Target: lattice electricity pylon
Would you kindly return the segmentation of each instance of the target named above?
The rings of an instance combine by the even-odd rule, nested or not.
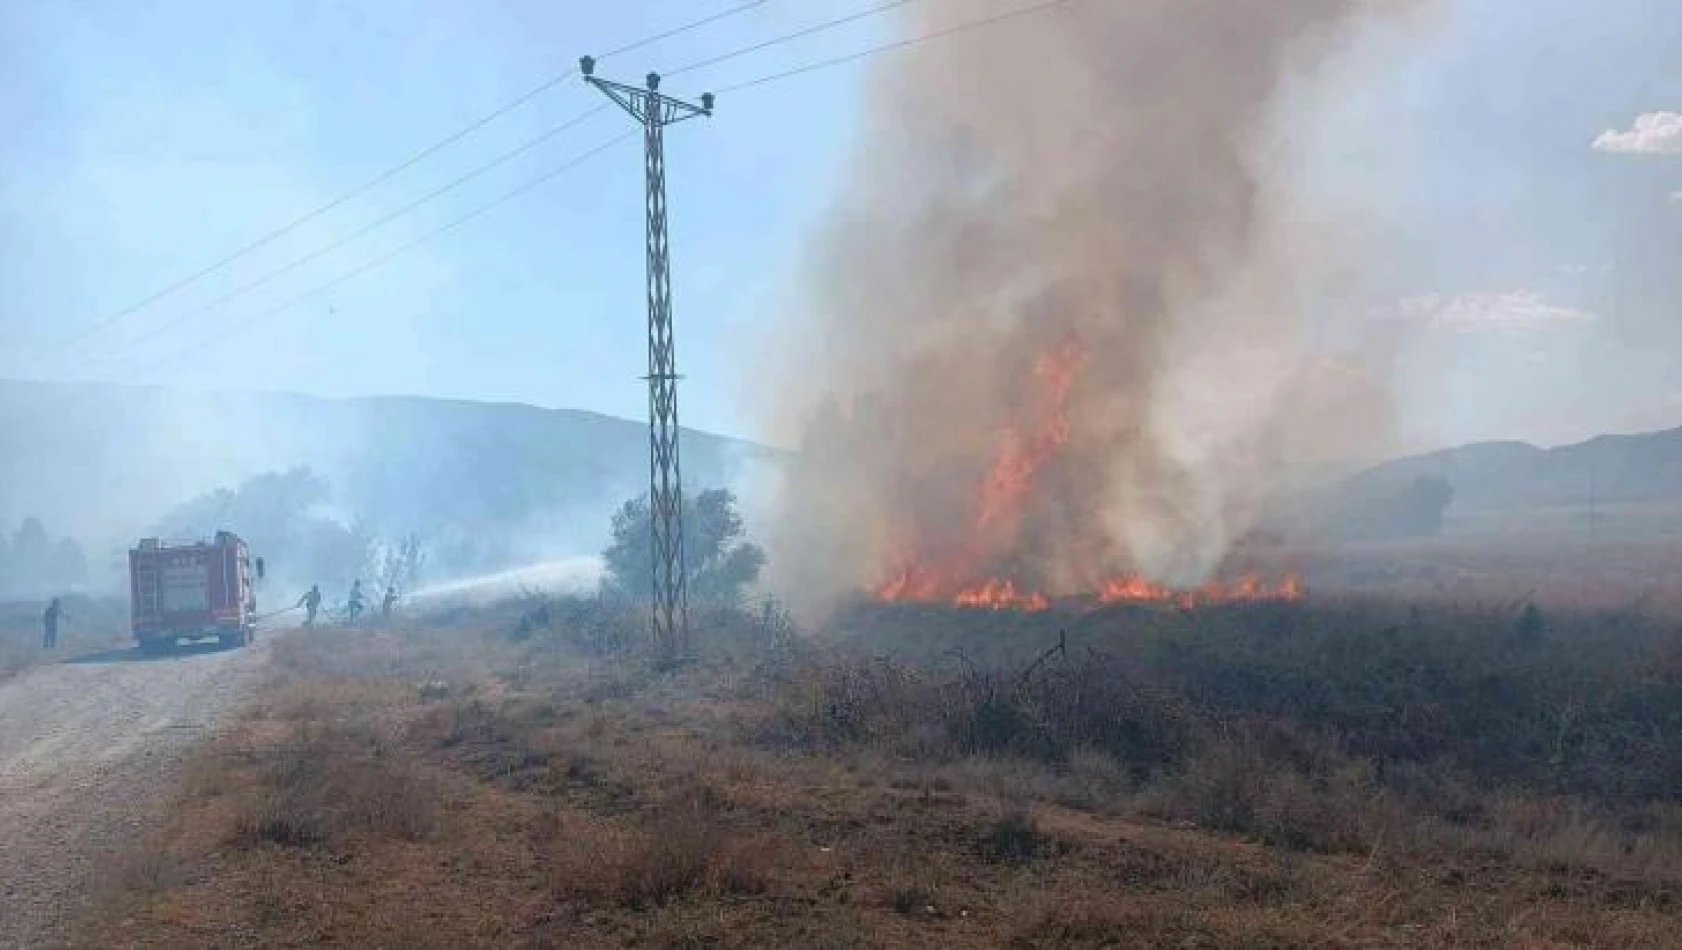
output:
[[[582,76],[644,126],[645,138],[647,246],[648,368],[650,444],[650,512],[652,529],[651,632],[655,648],[666,659],[673,660],[688,650],[687,600],[677,386],[669,269],[663,128],[672,123],[711,114],[714,100],[710,93],[703,95],[699,106],[658,93],[660,76],[650,72],[643,89],[594,77],[594,58],[584,56],[580,61]]]

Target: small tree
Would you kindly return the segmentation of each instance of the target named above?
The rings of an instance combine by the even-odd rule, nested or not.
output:
[[[1422,475],[1404,484],[1359,489],[1345,500],[1330,521],[1334,533],[1347,538],[1371,540],[1429,537],[1439,534],[1444,526],[1447,511],[1454,498],[1454,488],[1448,480],[1438,475]]]
[[[1400,503],[1402,508],[1400,532],[1412,536],[1434,536],[1440,532],[1444,523],[1446,511],[1455,496],[1451,482],[1441,476],[1427,475],[1415,479],[1403,496]]]
[[[416,586],[426,558],[419,536],[411,533],[395,544],[381,545],[375,557],[377,562],[370,571],[380,587],[393,587],[402,592],[408,592]]]
[[[52,574],[53,550],[50,538],[42,522],[33,516],[24,519],[13,535],[10,547],[13,583],[23,590],[36,594],[53,584]]]
[[[691,601],[707,603],[739,603],[750,585],[757,580],[766,558],[762,549],[745,540],[745,526],[737,511],[735,495],[724,489],[713,489],[684,501],[684,550],[687,587]],[[632,598],[647,597],[653,572],[652,527],[649,499],[644,495],[626,502],[612,517],[612,540],[603,554],[606,570],[603,582],[604,592]]]
[[[76,586],[84,583],[87,579],[87,561],[81,546],[73,539],[67,537],[60,540],[55,546],[53,562],[53,579],[58,586]]]
[[[39,518],[25,518],[9,540],[0,534],[0,596],[40,596],[83,585],[87,580],[87,562],[80,546],[75,540],[67,537],[54,541]]]

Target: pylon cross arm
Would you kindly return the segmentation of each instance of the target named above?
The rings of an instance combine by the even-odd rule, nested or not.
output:
[[[601,91],[639,122],[646,123],[652,114],[658,125],[667,125],[693,118],[712,115],[712,94],[703,95],[701,104],[696,104],[662,94],[654,90],[587,76],[586,80]]]

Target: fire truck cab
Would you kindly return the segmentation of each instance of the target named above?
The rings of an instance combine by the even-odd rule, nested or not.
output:
[[[129,552],[131,592],[131,626],[136,643],[142,651],[161,652],[174,648],[182,639],[198,640],[214,637],[224,646],[243,647],[255,638],[256,599],[251,560],[246,543],[233,533],[219,530],[211,541],[175,542],[152,538],[142,539]]]

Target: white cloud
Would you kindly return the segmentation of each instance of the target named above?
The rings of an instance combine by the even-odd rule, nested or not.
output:
[[[1401,301],[1400,309],[1404,316],[1425,321],[1429,329],[1457,333],[1511,333],[1530,332],[1579,326],[1596,320],[1594,314],[1584,310],[1551,304],[1539,293],[1532,291],[1512,291],[1501,293],[1477,293],[1452,296],[1429,294]]]
[[[1605,130],[1591,144],[1595,150],[1612,153],[1668,155],[1682,155],[1682,113],[1662,111],[1642,114],[1635,119],[1632,127],[1626,131]]]

